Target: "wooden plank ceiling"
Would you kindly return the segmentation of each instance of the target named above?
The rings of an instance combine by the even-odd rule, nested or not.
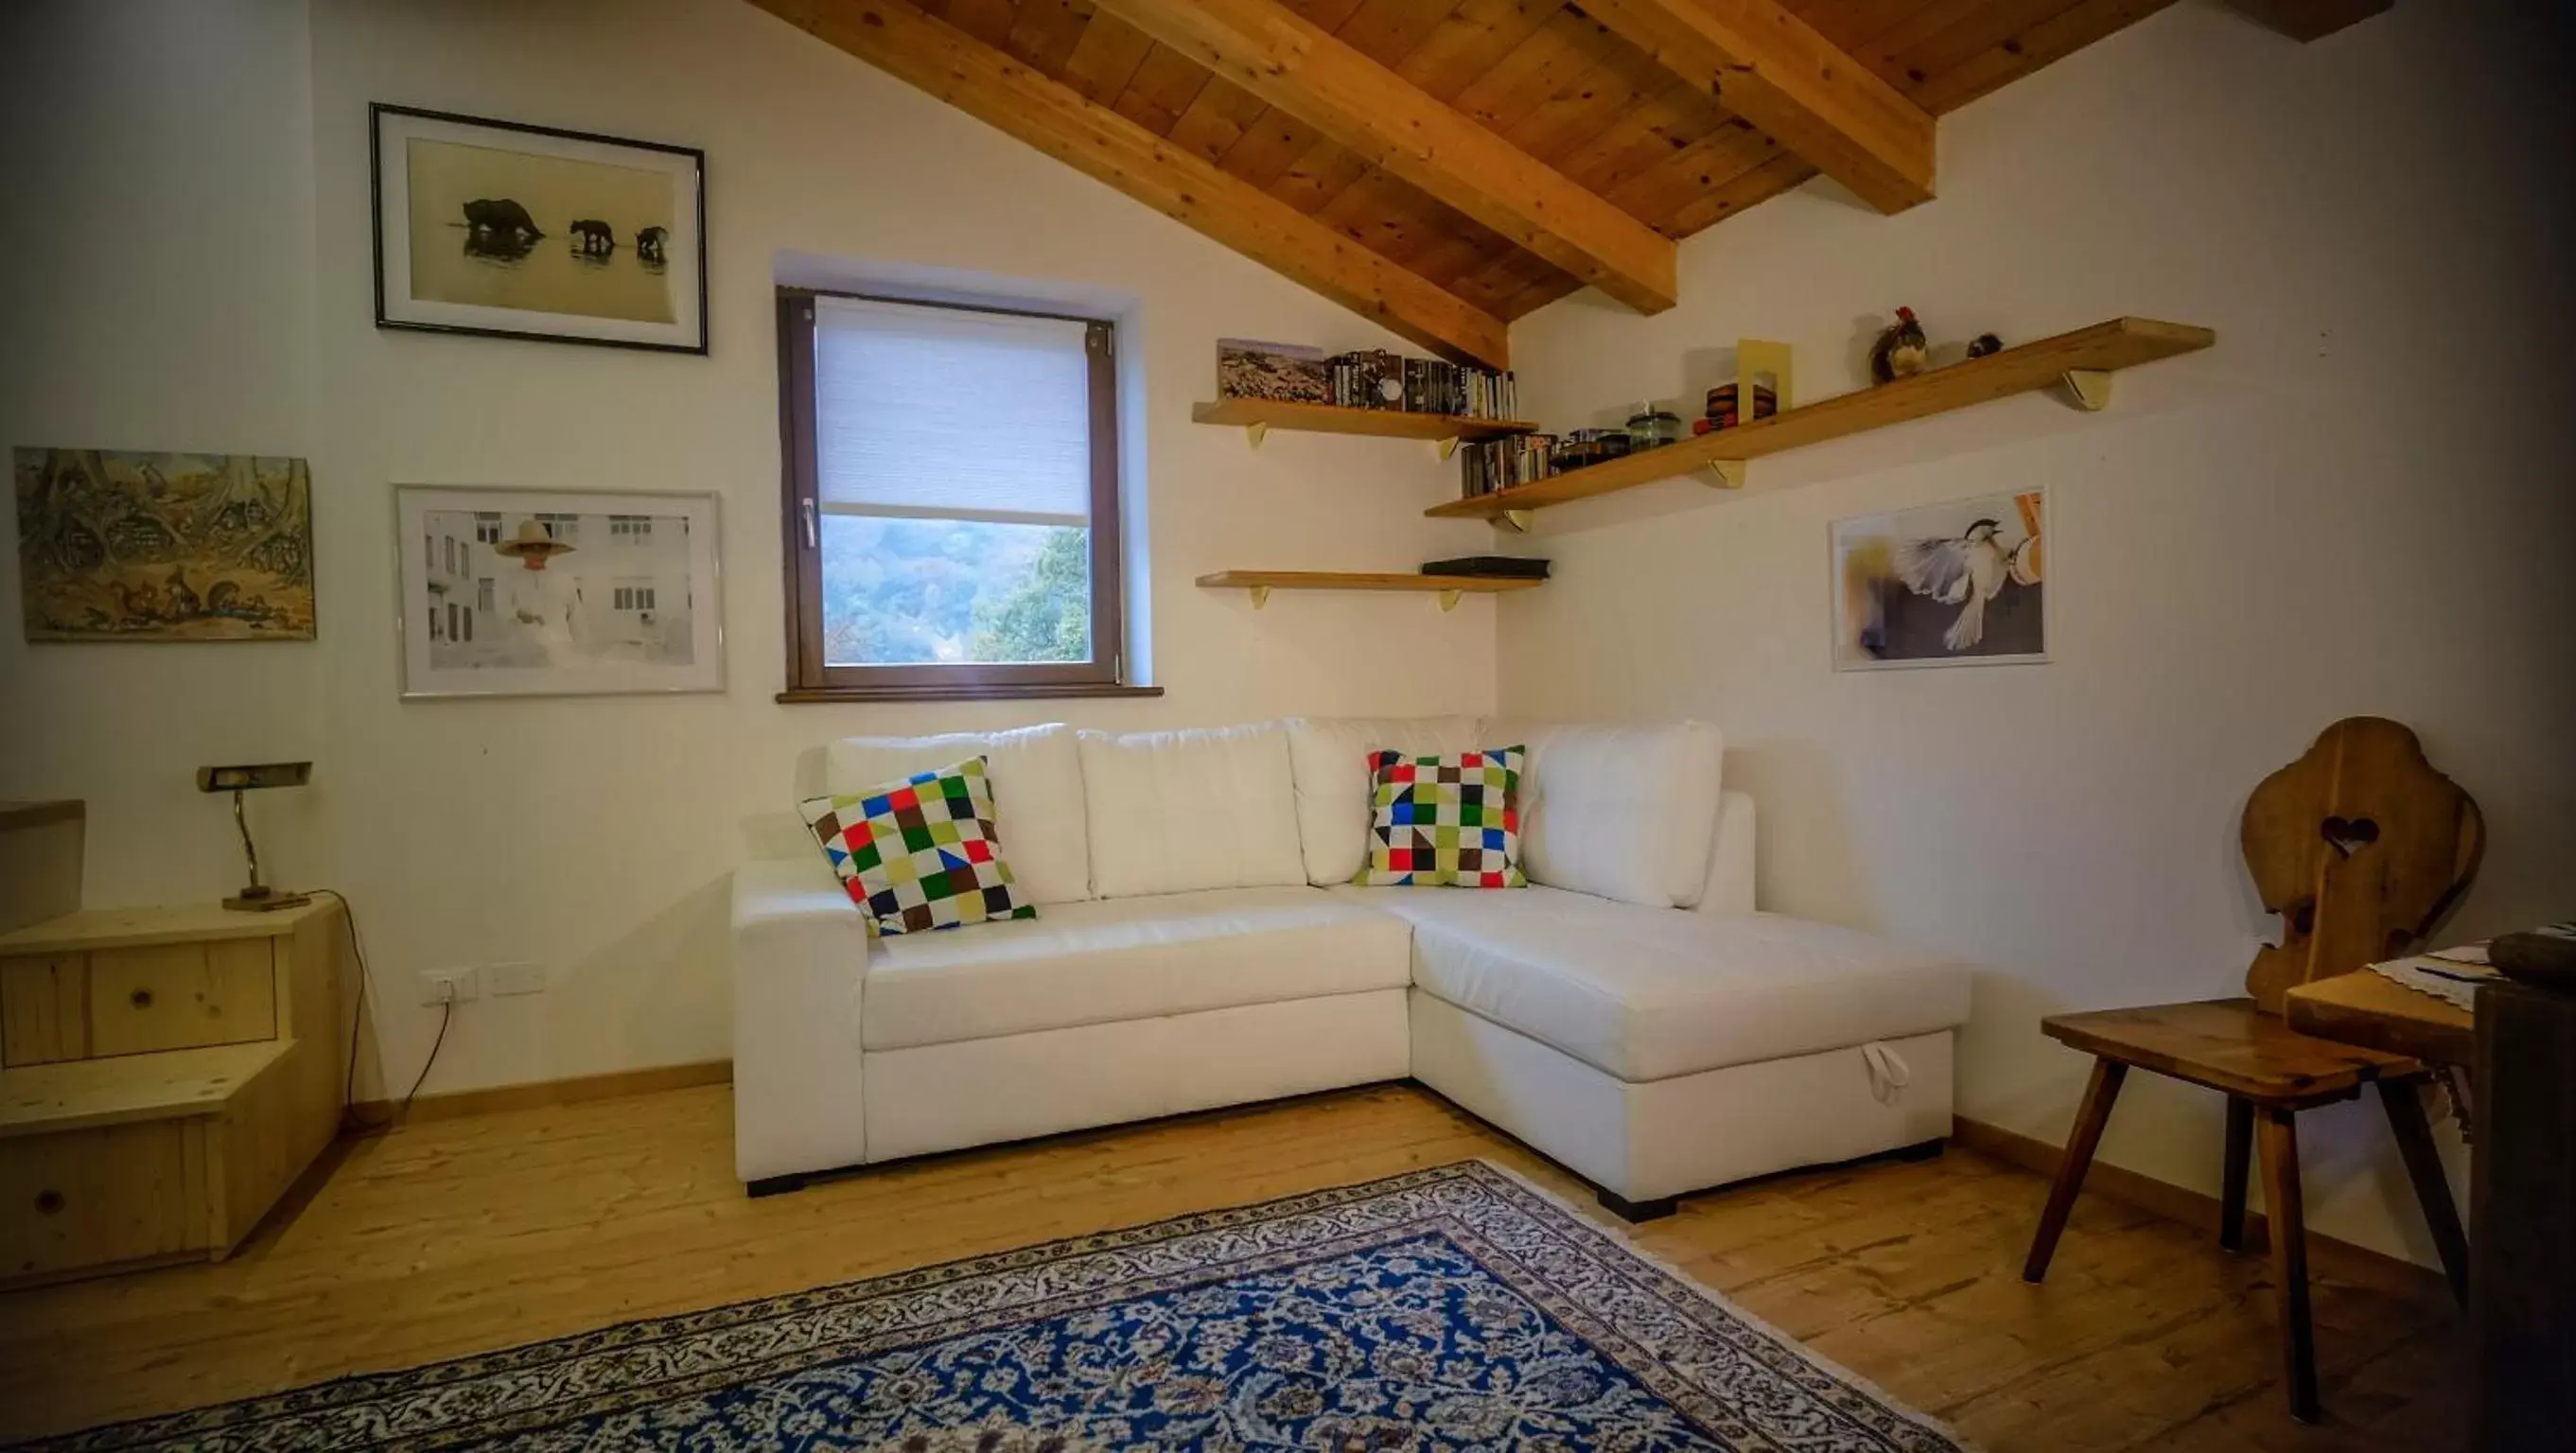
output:
[[[767,9],[1448,356],[1504,363],[1503,325],[1589,283],[1644,311],[1672,302],[1671,240],[1687,237],[1827,170],[1885,211],[1923,200],[1932,188],[1929,120],[2161,9],[2171,0],[1597,0],[1591,12],[1563,0],[752,0]]]

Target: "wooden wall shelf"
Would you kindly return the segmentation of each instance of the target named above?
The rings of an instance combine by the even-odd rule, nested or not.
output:
[[[1497,519],[1525,526],[1526,512],[1705,470],[1711,485],[1741,488],[1748,460],[2063,384],[2081,409],[2097,410],[2107,405],[2112,372],[2211,346],[2216,334],[2207,328],[2138,318],[2121,318],[1879,386],[1841,395],[1726,430],[1480,496],[1449,501],[1426,510],[1429,516]]]
[[[1193,422],[1245,428],[1249,442],[1257,448],[1270,429],[1424,440],[1452,447],[1458,440],[1476,440],[1536,432],[1537,426],[1528,421],[1346,407],[1246,398],[1229,398],[1193,405]]]
[[[1203,588],[1237,588],[1249,590],[1255,610],[1265,605],[1272,590],[1412,592],[1437,594],[1443,611],[1453,609],[1461,595],[1501,593],[1535,588],[1545,582],[1538,578],[1438,575],[1414,573],[1226,570],[1198,577],[1196,583]]]

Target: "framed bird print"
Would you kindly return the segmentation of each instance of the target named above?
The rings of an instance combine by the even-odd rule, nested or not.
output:
[[[402,695],[412,698],[719,691],[724,689],[717,495],[402,486],[397,489]]]
[[[2035,663],[2047,661],[2045,618],[2045,540],[2048,495],[2042,490],[1970,499],[1836,521],[1831,528],[1835,586],[1834,659],[1837,669],[1858,670],[1950,665]]]
[[[378,326],[694,353],[707,353],[704,154],[688,148],[378,104],[370,107]]]

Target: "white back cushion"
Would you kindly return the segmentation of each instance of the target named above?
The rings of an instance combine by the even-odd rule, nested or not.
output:
[[[1007,730],[904,738],[848,738],[830,744],[825,753],[825,791],[841,796],[980,755],[986,759],[1002,856],[1031,901],[1041,904],[1081,901],[1090,897],[1091,865],[1082,770],[1073,728],[1060,723]]]
[[[1531,752],[1522,791],[1522,846],[1525,871],[1534,882],[1652,907],[1695,907],[1704,893],[1720,802],[1723,741],[1718,728],[1698,721],[1650,726],[1536,725],[1495,722],[1483,732],[1501,746],[1521,740]]]
[[[1233,887],[1304,884],[1286,732],[1276,722],[1234,727],[1114,735],[1086,729],[1078,736],[1087,799],[1093,886],[1103,898]]]
[[[1366,859],[1373,809],[1369,756],[1379,750],[1396,750],[1411,755],[1449,754],[1515,743],[1476,740],[1477,719],[1459,715],[1421,718],[1291,718],[1285,723],[1294,780],[1297,819],[1307,880],[1319,887],[1350,883]]]

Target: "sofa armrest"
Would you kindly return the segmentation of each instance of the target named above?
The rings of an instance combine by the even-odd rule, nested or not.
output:
[[[819,852],[801,858],[745,863],[732,881],[733,1067],[737,1171],[745,1182],[861,1163],[866,1159],[861,1076],[861,1000],[869,949],[865,920]]]
[[[1757,813],[1753,799],[1746,793],[1731,790],[1723,792],[1717,830],[1712,846],[1708,880],[1696,911],[1714,916],[1740,916],[1755,913],[1755,833]]]

